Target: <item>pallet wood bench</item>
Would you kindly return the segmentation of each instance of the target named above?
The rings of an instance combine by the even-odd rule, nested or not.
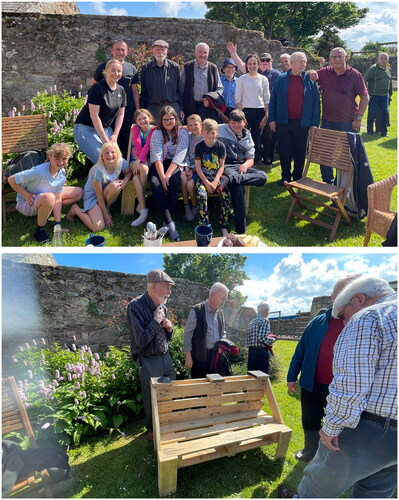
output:
[[[158,462],[158,487],[160,496],[166,496],[175,493],[177,489],[177,469],[226,456],[233,456],[237,453],[269,444],[278,443],[274,458],[284,458],[288,448],[292,430],[284,424],[268,375],[260,371],[251,371],[248,375],[224,377],[212,374],[203,379],[180,380],[167,383],[158,382],[157,378],[151,378],[151,388],[153,419],[154,445]],[[262,410],[264,394],[266,395],[271,411],[271,416]]]

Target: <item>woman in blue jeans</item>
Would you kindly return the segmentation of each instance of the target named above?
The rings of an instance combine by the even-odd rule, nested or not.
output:
[[[112,59],[107,62],[104,71],[104,79],[89,88],[87,102],[78,115],[74,127],[74,138],[79,147],[94,164],[97,162],[102,145],[107,142],[116,142],[124,119],[124,111],[127,101],[125,90],[117,83],[122,75],[122,64],[116,60]]]

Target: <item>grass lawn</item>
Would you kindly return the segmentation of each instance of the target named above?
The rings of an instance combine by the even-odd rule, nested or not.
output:
[[[286,190],[278,185],[277,181],[281,178],[279,161],[275,161],[272,167],[261,166],[268,176],[268,181],[264,187],[251,189],[249,212],[247,220],[247,233],[258,236],[269,246],[311,246],[318,247],[325,246],[358,247],[362,246],[365,232],[365,217],[362,221],[352,220],[351,226],[341,223],[333,243],[327,243],[329,231],[299,219],[292,219],[286,226],[284,222],[291,203],[291,197]],[[397,171],[397,92],[394,93],[390,111],[391,125],[388,131],[390,137],[383,138],[366,134],[365,127],[367,116],[364,117],[361,135],[366,148],[375,182],[385,178]],[[120,216],[120,200],[111,209],[114,223],[112,227],[98,233],[106,237],[106,246],[135,246],[142,245],[143,226],[134,229],[129,225],[135,216]],[[35,228],[34,218],[27,218],[16,212],[8,214],[8,219],[3,228],[3,246],[27,247],[38,246],[31,236]],[[91,232],[79,221],[69,222],[63,219],[63,227],[70,228],[70,233],[64,235],[64,245],[83,247]],[[196,222],[187,222],[184,217],[183,203],[180,197],[175,219],[181,240],[193,239]],[[211,223],[214,229],[214,236],[220,236],[217,220],[218,209],[216,198],[210,198]],[[162,224],[162,218],[157,214],[153,197],[148,196],[148,205],[150,212],[149,220],[153,221],[159,228]],[[380,246],[384,239],[373,233],[368,246]],[[309,175],[320,178],[319,166],[313,165]],[[397,210],[395,189],[392,199],[392,210]],[[49,237],[52,227],[50,223],[49,228]],[[77,183],[83,185],[84,179]],[[64,214],[69,210],[65,207]]]
[[[294,454],[303,447],[303,436],[301,424],[300,395],[291,396],[287,394],[285,378],[290,360],[297,344],[295,341],[279,341],[274,350],[281,369],[279,379],[273,383],[274,391],[286,425],[292,428],[293,432],[286,460],[272,461],[276,444],[241,453],[235,456],[179,469],[178,474],[178,489],[173,498],[277,498],[277,485],[282,482],[295,490],[300,480],[305,464],[295,461]],[[146,441],[141,420],[124,427],[125,437],[117,436],[92,438],[77,449],[69,451],[71,468],[71,481],[60,483],[53,489],[56,497],[83,498],[149,498],[158,496],[157,483],[157,463],[152,444]]]

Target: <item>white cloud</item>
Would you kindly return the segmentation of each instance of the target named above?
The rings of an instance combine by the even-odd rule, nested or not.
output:
[[[182,2],[176,1],[174,2],[158,2],[157,5],[159,8],[161,15],[165,16],[166,17],[177,17],[179,16],[179,12],[185,8],[186,4]]]
[[[287,315],[310,310],[313,297],[329,295],[336,281],[340,278],[348,274],[360,273],[376,275],[388,281],[397,280],[397,261],[396,256],[387,257],[382,256],[377,264],[372,264],[367,256],[351,255],[344,259],[328,258],[321,260],[315,258],[306,263],[301,253],[297,252],[285,257],[275,266],[271,275],[267,278],[260,280],[247,280],[237,289],[247,297],[246,306],[254,307],[261,301],[268,302],[272,311],[280,311]]]
[[[104,3],[105,2],[92,2],[92,5],[97,14],[103,15],[122,16],[126,16],[128,15],[128,11],[126,9],[122,8],[114,8],[106,9]]]

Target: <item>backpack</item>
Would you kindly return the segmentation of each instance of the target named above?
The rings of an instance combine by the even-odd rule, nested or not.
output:
[[[8,164],[6,169],[4,173],[5,178],[7,179],[11,176],[16,174],[20,172],[28,170],[35,166],[45,163],[47,159],[46,153],[42,151],[38,150],[29,150],[24,152],[17,154]]]

